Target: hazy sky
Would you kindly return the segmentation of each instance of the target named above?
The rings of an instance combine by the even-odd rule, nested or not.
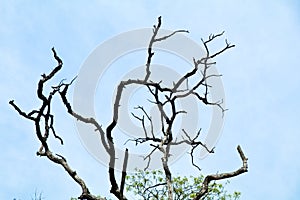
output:
[[[224,84],[228,111],[226,117],[223,133],[216,147],[216,153],[200,161],[203,173],[229,171],[240,167],[240,160],[235,148],[240,143],[249,159],[249,172],[231,180],[228,191],[241,190],[243,200],[262,199],[299,199],[300,191],[300,160],[296,157],[300,153],[299,142],[300,88],[299,67],[300,39],[300,5],[297,0],[284,1],[234,0],[224,1],[154,1],[150,3],[145,1],[74,1],[70,3],[55,1],[44,3],[36,1],[11,1],[1,0],[0,5],[0,93],[0,130],[1,135],[0,144],[1,148],[0,159],[0,199],[30,199],[35,191],[43,192],[45,199],[68,199],[81,193],[80,189],[60,167],[43,158],[38,158],[35,154],[39,147],[39,143],[34,133],[33,124],[29,121],[22,118],[9,106],[8,101],[12,99],[25,111],[29,111],[39,105],[36,95],[36,84],[41,74],[50,71],[56,64],[52,56],[51,48],[54,46],[64,62],[64,68],[51,84],[55,84],[64,78],[71,79],[78,73],[83,62],[97,45],[122,32],[152,26],[160,15],[163,17],[163,27],[169,29],[186,29],[190,31],[189,37],[196,41],[206,37],[211,33],[218,33],[225,30],[225,36],[237,46],[216,59],[219,72],[223,75],[222,79]],[[69,158],[70,165],[83,177],[94,194],[108,195],[107,169],[94,159],[81,144],[72,119],[66,114],[62,105],[58,103],[53,109],[59,114],[56,118],[56,126],[66,144],[61,148],[55,140],[51,141],[54,149]],[[180,166],[185,162],[181,161],[173,166],[177,174],[194,175],[198,172],[192,168],[188,171]]]

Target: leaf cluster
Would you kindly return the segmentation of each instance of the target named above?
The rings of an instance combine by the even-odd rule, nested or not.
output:
[[[160,170],[148,170],[146,171],[142,170],[136,170],[136,172],[130,175],[126,176],[126,190],[134,195],[139,199],[144,200],[166,200],[167,198],[168,189],[166,183],[164,173]],[[197,177],[189,176],[190,177],[182,176],[177,176],[172,178],[172,181],[174,200],[181,200],[192,199],[196,197],[198,191],[200,191],[205,177],[201,175]],[[226,180],[225,184],[213,182],[209,184],[208,193],[200,199],[207,200],[238,200],[242,194],[236,191],[231,194],[226,191],[225,186],[230,182]]]

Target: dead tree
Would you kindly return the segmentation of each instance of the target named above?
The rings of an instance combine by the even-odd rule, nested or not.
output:
[[[91,194],[85,182],[69,165],[66,158],[61,155],[52,152],[48,142],[49,137],[55,137],[63,146],[63,140],[60,136],[56,134],[54,126],[54,116],[51,111],[52,100],[54,96],[59,96],[69,114],[77,120],[94,127],[96,132],[100,135],[101,142],[110,158],[109,161],[108,174],[111,187],[110,192],[118,199],[123,200],[127,199],[124,195],[124,189],[127,163],[129,154],[127,148],[125,151],[125,156],[121,178],[118,183],[116,177],[115,164],[116,154],[115,156],[114,131],[119,119],[119,107],[123,92],[126,86],[133,85],[139,85],[147,88],[153,98],[151,102],[158,108],[160,119],[153,119],[147,111],[141,106],[135,107],[143,112],[143,116],[132,115],[140,121],[144,131],[139,138],[134,138],[131,140],[137,144],[148,143],[152,148],[151,152],[144,157],[148,160],[148,165],[151,160],[151,155],[156,151],[161,152],[161,161],[163,170],[165,174],[165,180],[168,190],[168,199],[173,200],[172,172],[169,167],[170,148],[175,145],[185,144],[190,145],[191,151],[190,150],[191,163],[195,168],[201,169],[194,162],[194,150],[199,147],[205,148],[208,152],[213,153],[214,149],[210,149],[203,143],[199,140],[200,130],[193,139],[183,128],[181,140],[174,138],[173,132],[175,120],[179,115],[186,113],[186,110],[178,110],[176,102],[181,99],[190,96],[196,97],[199,102],[209,106],[218,106],[221,112],[225,111],[220,102],[210,102],[208,92],[210,87],[206,81],[216,75],[206,73],[211,65],[216,64],[211,60],[234,46],[225,40],[225,47],[218,51],[213,53],[210,52],[209,45],[213,40],[223,36],[224,32],[214,35],[210,35],[207,40],[202,40],[206,53],[205,57],[199,58],[193,58],[193,69],[187,72],[178,80],[174,80],[173,87],[165,87],[159,82],[155,82],[151,80],[151,65],[154,54],[153,47],[155,43],[162,42],[167,39],[178,33],[186,33],[189,31],[183,30],[178,30],[169,35],[159,37],[158,33],[161,27],[161,17],[159,17],[157,24],[153,26],[153,34],[149,43],[147,61],[145,65],[145,75],[143,79],[130,79],[121,81],[118,86],[113,109],[113,117],[110,124],[104,129],[97,120],[88,116],[83,116],[72,109],[72,107],[67,97],[68,88],[72,85],[76,78],[68,83],[61,82],[57,85],[52,87],[49,93],[45,94],[44,88],[45,84],[57,74],[61,70],[63,63],[61,59],[57,54],[54,48],[52,48],[53,55],[58,65],[48,74],[42,74],[37,87],[37,95],[41,103],[40,107],[27,113],[20,108],[11,100],[9,103],[21,116],[32,121],[35,125],[35,133],[41,144],[41,146],[37,152],[37,156],[46,157],[51,161],[62,166],[69,175],[82,189],[82,194],[77,198],[89,200],[98,200],[99,198]],[[232,172],[207,175],[204,180],[202,188],[194,199],[200,199],[207,194],[209,182],[213,181],[230,178],[241,174],[247,171],[247,159],[239,145],[237,149],[242,161],[242,166],[238,169]],[[152,128],[150,131],[145,128],[145,119],[153,126],[153,120],[159,120],[161,133],[159,136],[155,135]],[[198,76],[200,71],[201,76],[195,84],[183,90],[179,89],[192,77]],[[167,107],[171,108],[171,112],[167,112]],[[199,93],[201,87],[204,94]]]

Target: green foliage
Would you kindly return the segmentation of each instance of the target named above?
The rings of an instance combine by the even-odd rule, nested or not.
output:
[[[167,188],[165,182],[164,173],[159,170],[148,171],[138,170],[135,173],[126,177],[126,190],[136,195],[136,199],[159,200],[167,200]],[[172,178],[174,199],[179,200],[193,199],[198,191],[200,191],[204,176],[200,175],[199,177],[185,177],[178,176]],[[224,187],[230,182],[228,181],[224,184],[214,182],[209,185],[209,191],[203,200],[238,200],[242,194],[239,192],[235,192],[232,194],[228,194]]]

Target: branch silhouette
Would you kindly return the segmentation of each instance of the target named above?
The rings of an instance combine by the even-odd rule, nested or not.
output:
[[[175,138],[173,134],[174,126],[179,115],[187,114],[187,111],[178,109],[177,102],[181,99],[193,96],[201,103],[208,106],[217,106],[223,114],[227,110],[222,106],[223,100],[216,102],[211,102],[209,98],[209,88],[208,79],[220,76],[208,73],[208,70],[215,62],[211,59],[234,47],[225,39],[225,47],[218,51],[211,53],[209,49],[209,44],[215,40],[223,36],[224,32],[214,35],[210,35],[207,40],[202,40],[206,53],[205,57],[199,58],[193,58],[193,68],[173,83],[170,87],[162,85],[162,81],[156,82],[151,80],[151,70],[152,60],[155,53],[153,49],[156,43],[167,40],[176,34],[185,33],[190,33],[186,30],[177,30],[168,35],[160,36],[159,33],[162,23],[161,17],[159,17],[156,25],[153,26],[153,33],[148,46],[145,68],[145,76],[141,79],[134,79],[122,80],[118,85],[116,93],[112,112],[113,116],[109,124],[105,129],[97,120],[91,117],[82,115],[73,109],[67,97],[67,93],[69,88],[76,79],[76,77],[70,82],[65,84],[63,79],[57,86],[52,86],[50,91],[47,95],[44,90],[44,86],[62,69],[63,63],[61,59],[57,54],[54,48],[52,48],[53,56],[58,65],[48,74],[42,74],[37,86],[37,96],[42,104],[39,108],[33,110],[28,113],[19,108],[12,99],[9,103],[17,112],[21,116],[32,121],[35,125],[35,133],[41,144],[41,146],[37,152],[37,156],[46,157],[51,161],[61,166],[69,175],[81,188],[82,192],[78,199],[95,200],[100,200],[101,198],[91,194],[85,182],[69,164],[64,156],[52,152],[48,140],[51,135],[63,145],[63,138],[56,133],[54,126],[54,121],[55,117],[52,113],[51,106],[53,103],[52,99],[55,95],[59,96],[68,113],[75,119],[93,127],[100,137],[100,141],[109,157],[109,166],[108,173],[109,181],[111,186],[110,191],[117,199],[123,200],[127,199],[124,193],[124,187],[126,183],[127,166],[129,161],[130,154],[130,150],[126,148],[120,182],[118,183],[115,170],[116,152],[116,147],[114,141],[114,136],[115,129],[119,122],[119,109],[123,93],[127,86],[136,85],[146,87],[152,99],[148,101],[156,106],[160,117],[159,119],[154,119],[143,106],[139,105],[134,109],[142,111],[142,116],[132,113],[133,117],[140,122],[143,128],[143,132],[140,137],[130,139],[126,142],[133,142],[137,145],[144,143],[151,147],[151,151],[143,157],[147,162],[145,170],[150,166],[151,158],[155,151],[161,153],[161,162],[165,177],[165,182],[157,185],[164,185],[168,188],[167,199],[173,200],[173,193],[172,174],[169,164],[169,160],[172,146],[183,145],[189,145],[190,149],[191,165],[201,170],[194,160],[194,150],[200,147],[205,149],[208,153],[214,153],[214,148],[210,149],[199,139],[200,131],[196,133],[194,138],[190,137],[190,133],[182,129],[181,139]],[[239,175],[248,171],[247,159],[244,154],[240,146],[237,149],[243,162],[242,167],[235,171],[226,173],[207,175],[204,180],[202,188],[194,199],[200,199],[208,193],[208,186],[211,181],[230,178]],[[160,135],[154,134],[153,121],[158,120],[160,123]],[[188,82],[192,77],[197,77],[197,82],[189,86]],[[150,131],[146,127],[146,123],[150,123]],[[146,189],[157,187],[154,185]],[[200,93],[204,90],[204,94]]]

